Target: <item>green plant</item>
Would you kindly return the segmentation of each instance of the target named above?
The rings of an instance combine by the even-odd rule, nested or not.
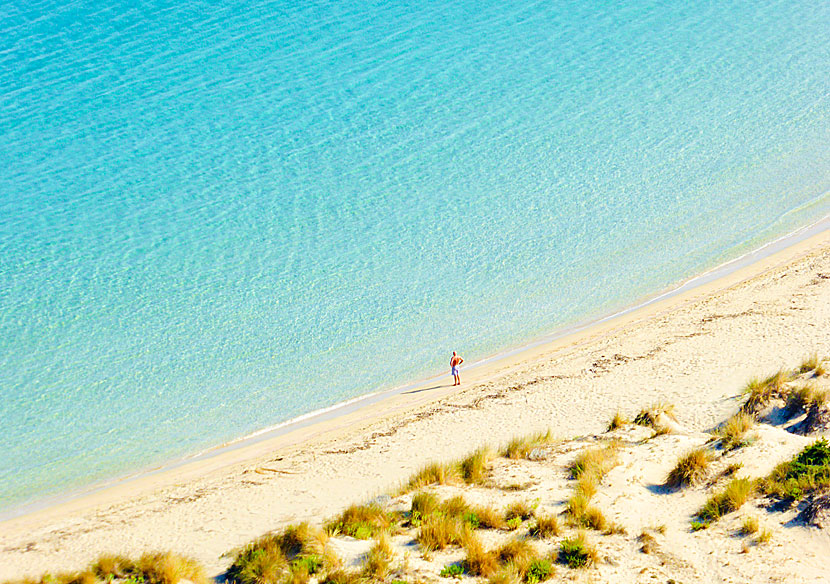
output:
[[[549,579],[553,575],[554,571],[553,567],[549,561],[545,559],[535,559],[530,564],[524,578],[527,584],[537,584]]]
[[[449,564],[442,569],[439,575],[445,578],[455,578],[460,579],[464,572],[464,568],[458,564]]]
[[[596,551],[588,542],[584,533],[580,532],[574,537],[563,540],[560,544],[558,556],[559,562],[565,564],[571,568],[585,568],[597,562],[598,558]]]
[[[760,483],[761,490],[766,494],[776,496],[783,499],[798,500],[805,495],[830,485],[830,445],[825,437],[807,446],[790,461],[780,464],[764,479]]]
[[[522,525],[523,521],[521,517],[514,517],[509,519],[505,522],[506,528],[512,531],[518,529]]]
[[[666,485],[675,488],[680,488],[695,484],[707,475],[711,459],[711,455],[705,448],[697,448],[687,453],[680,458],[675,466],[669,473],[666,479]]]

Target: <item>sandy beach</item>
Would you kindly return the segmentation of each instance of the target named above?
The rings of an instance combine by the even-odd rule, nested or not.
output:
[[[642,408],[659,401],[672,403],[688,444],[738,409],[738,393],[749,378],[796,366],[808,353],[830,354],[830,229],[716,279],[567,336],[462,370],[463,387],[454,389],[449,374],[438,383],[421,385],[337,417],[238,448],[220,450],[211,457],[139,478],[0,523],[0,579],[80,568],[102,553],[138,554],[149,550],[169,550],[196,557],[214,577],[229,567],[225,553],[266,532],[305,519],[316,525],[349,505],[392,490],[427,462],[454,460],[483,445],[499,446],[517,435],[550,429],[556,438],[567,439],[603,432],[615,410],[632,417]],[[830,551],[826,533],[809,550],[818,564]],[[783,443],[780,453],[791,454],[798,443]],[[661,473],[659,448],[652,454]]]

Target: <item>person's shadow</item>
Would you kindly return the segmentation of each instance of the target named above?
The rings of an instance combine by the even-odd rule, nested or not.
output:
[[[443,388],[448,387],[452,387],[452,385],[448,384],[444,384],[446,385],[439,385],[427,388],[423,388],[404,392],[401,393],[405,394],[413,394]]]

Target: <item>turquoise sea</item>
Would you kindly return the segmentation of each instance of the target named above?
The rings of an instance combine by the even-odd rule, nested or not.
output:
[[[616,310],[830,214],[830,3],[824,1],[442,0],[178,1],[5,0],[0,12],[0,512],[176,459],[345,400],[443,372],[453,349],[470,362]]]

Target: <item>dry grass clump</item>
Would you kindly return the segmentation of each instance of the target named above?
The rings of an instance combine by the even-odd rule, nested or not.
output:
[[[660,429],[659,418],[661,414],[671,419],[675,419],[674,410],[674,405],[663,402],[659,402],[647,408],[641,410],[635,418],[634,423],[638,425],[651,427],[659,431]]]
[[[740,448],[749,444],[750,440],[747,435],[754,425],[755,421],[752,416],[744,412],[739,412],[727,420],[717,431],[716,435],[720,438],[721,444],[724,450],[730,450]]]
[[[764,544],[769,542],[772,538],[773,532],[768,528],[763,528],[758,534],[755,539],[756,543],[760,545],[760,544]]]
[[[464,570],[469,574],[475,576],[491,577],[496,573],[500,566],[496,555],[491,551],[485,549],[480,539],[474,533],[470,532],[464,536],[463,546],[467,554],[462,563]]]
[[[797,370],[798,373],[801,374],[807,373],[815,370],[821,366],[821,360],[818,356],[818,354],[814,352],[807,358],[801,363]]]
[[[523,521],[533,517],[535,510],[533,505],[526,501],[516,501],[508,506],[505,510],[505,520],[508,521],[518,518]]]
[[[655,538],[652,535],[645,531],[642,531],[637,540],[641,543],[640,552],[646,554],[650,554],[656,550],[657,543]]]
[[[617,442],[610,442],[602,446],[587,449],[582,451],[570,465],[569,470],[572,477],[579,480],[583,477],[595,479],[595,483],[600,483],[607,473],[618,464],[618,452],[619,448]]]
[[[558,561],[566,565],[571,568],[584,568],[592,565],[598,562],[598,555],[595,548],[589,543],[584,532],[579,532],[575,537],[567,538],[561,542],[558,554]]]
[[[754,494],[755,488],[754,482],[745,478],[733,479],[723,490],[709,498],[702,508],[698,511],[697,516],[701,519],[702,527],[707,526],[724,515],[738,509]]]
[[[740,530],[739,530],[742,535],[751,535],[756,533],[759,529],[759,521],[756,517],[746,516],[743,521]]]
[[[354,571],[350,571],[341,569],[337,569],[326,574],[326,576],[320,580],[320,584],[364,584],[365,580],[361,573]],[[259,584],[266,584],[263,582]]]
[[[367,504],[363,505],[353,505],[349,507],[339,516],[326,523],[324,528],[329,535],[346,535],[361,539],[369,539],[381,531],[387,530],[393,525],[394,517],[377,504]]]
[[[413,524],[419,523],[422,518],[432,514],[438,510],[440,506],[438,499],[433,493],[422,491],[413,495],[411,503],[410,516],[410,522]]]
[[[554,441],[551,431],[549,429],[547,432],[518,437],[513,438],[502,451],[501,455],[509,459],[520,459],[527,458],[534,449],[553,443]]]
[[[613,431],[632,422],[627,418],[618,410],[615,413],[608,426],[607,431]]]
[[[416,540],[426,551],[432,551],[444,549],[451,546],[460,545],[464,537],[470,530],[461,520],[456,517],[440,514],[433,514],[424,518],[416,538]]]
[[[830,444],[825,437],[807,446],[791,460],[780,464],[766,477],[760,481],[760,489],[765,494],[789,500],[799,500],[808,494],[830,487]]]
[[[505,521],[504,514],[499,511],[492,506],[481,506],[472,508],[472,512],[478,520],[478,526],[482,528],[497,529],[501,529],[505,527]]]
[[[419,489],[429,485],[436,484],[444,485],[458,483],[461,479],[457,465],[447,464],[433,463],[424,467],[413,475],[402,490],[402,492],[407,492],[414,489]]]
[[[768,404],[775,397],[782,397],[786,392],[784,385],[792,376],[790,372],[781,368],[779,371],[764,379],[752,378],[745,386],[741,392],[747,396],[746,402],[741,406],[741,410],[745,413],[755,415]]]
[[[523,581],[514,565],[507,565],[498,570],[497,572],[488,578],[488,584],[521,584]]]
[[[469,484],[484,484],[486,477],[487,464],[492,456],[492,452],[487,448],[482,448],[477,450],[459,463],[459,474],[464,481]]]
[[[596,507],[590,506],[589,499],[579,492],[570,498],[566,505],[566,512],[568,516],[570,524],[581,527],[591,528],[600,531],[605,531],[609,525],[606,519],[600,510]]]
[[[551,514],[537,517],[536,521],[530,528],[528,533],[532,536],[542,538],[542,539],[560,535],[561,530],[559,520],[556,515]]]
[[[108,555],[101,556],[86,569],[78,572],[52,574],[46,573],[39,579],[27,578],[18,584],[100,584],[117,580],[148,584],[176,584],[182,580],[187,580],[194,584],[207,584],[208,580],[204,568],[196,561],[185,556],[169,552],[144,553],[137,561],[122,556]]]
[[[669,473],[666,479],[665,484],[670,487],[678,489],[695,484],[705,477],[708,472],[710,463],[712,458],[711,453],[704,448],[696,448],[687,453],[680,458],[675,466]]]
[[[365,577],[374,580],[384,580],[389,573],[394,554],[388,534],[382,533],[377,540],[366,556],[362,572]]]
[[[309,576],[319,572],[325,567],[331,567],[330,554],[325,554],[326,533],[305,523],[289,527],[279,533],[264,535],[236,552],[233,562],[227,573],[228,579],[239,584],[284,583],[292,582],[297,583],[307,581]]]
[[[528,541],[520,539],[512,539],[501,546],[495,553],[497,559],[501,565],[511,564],[515,566],[520,576],[524,579],[533,562],[538,559],[538,555],[535,549]]]
[[[790,392],[787,404],[787,409],[791,415],[799,411],[809,411],[812,409],[819,408],[826,404],[829,396],[827,391],[818,389],[815,384],[809,383]]]

